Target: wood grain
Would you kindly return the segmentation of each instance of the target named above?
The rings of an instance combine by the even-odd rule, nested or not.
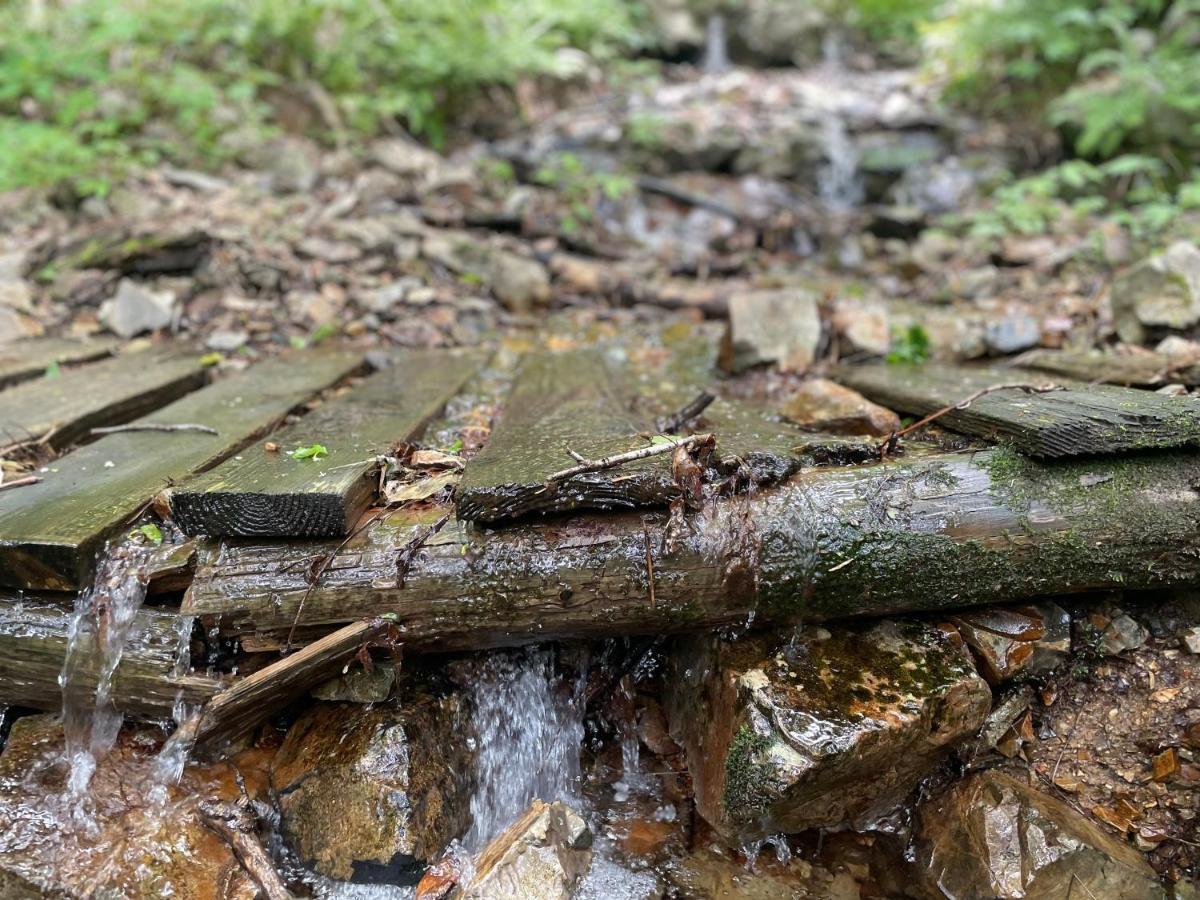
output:
[[[55,363],[66,365],[99,359],[112,353],[118,345],[117,341],[110,339],[99,339],[84,341],[61,338],[38,338],[10,343],[0,343],[0,388],[42,375],[50,365]]]

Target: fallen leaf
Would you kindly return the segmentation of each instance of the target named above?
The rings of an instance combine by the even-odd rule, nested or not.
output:
[[[407,483],[389,482],[384,489],[384,495],[388,503],[403,503],[423,501],[432,497],[448,487],[456,485],[462,476],[456,472],[445,472],[445,473]]]
[[[316,460],[328,455],[328,450],[323,444],[315,443],[306,447],[299,447],[291,452],[291,459],[298,460],[311,459]]]
[[[1173,687],[1171,688],[1164,688],[1157,690],[1150,694],[1150,698],[1153,702],[1158,703],[1168,702],[1172,700],[1181,693],[1182,687]]]
[[[1153,781],[1158,782],[1163,782],[1168,780],[1180,770],[1180,762],[1178,753],[1175,748],[1169,748],[1154,756],[1153,761]]]
[[[420,449],[413,452],[408,459],[408,464],[413,467],[420,468],[448,468],[458,470],[466,465],[460,457],[437,450],[429,449]]]

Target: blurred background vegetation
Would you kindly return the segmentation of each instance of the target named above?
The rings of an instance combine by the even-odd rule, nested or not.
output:
[[[216,167],[239,152],[231,134],[270,133],[286,126],[287,97],[301,94],[323,114],[306,127],[310,135],[334,144],[400,128],[438,147],[452,143],[464,112],[490,91],[510,89],[523,78],[556,72],[571,60],[565,49],[581,51],[613,73],[670,58],[652,28],[649,0],[437,0],[0,0],[0,190],[69,180],[80,194],[101,193],[129,167],[161,162]],[[1039,232],[1065,211],[1126,215],[1132,228],[1153,228],[1182,207],[1200,207],[1200,183],[1191,175],[1200,145],[1200,0],[855,0],[826,7],[886,59],[918,63],[943,84],[948,100],[972,114],[998,119],[1028,132],[1029,168],[996,188],[991,216],[975,219],[975,229]],[[719,1],[692,0],[692,5],[719,10]]]

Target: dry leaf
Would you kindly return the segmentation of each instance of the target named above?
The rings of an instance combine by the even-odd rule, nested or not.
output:
[[[414,451],[408,458],[407,463],[410,467],[419,468],[445,468],[457,470],[461,470],[465,464],[461,457],[437,450],[427,449],[420,449]]]
[[[390,482],[384,487],[384,496],[389,504],[399,504],[427,500],[447,488],[456,485],[462,476],[456,472],[448,472],[408,483]]]

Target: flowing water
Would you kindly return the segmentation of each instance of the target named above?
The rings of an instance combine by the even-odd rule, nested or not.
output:
[[[493,654],[484,665],[473,693],[473,722],[478,743],[476,791],[470,802],[472,825],[462,844],[469,850],[476,853],[525,811],[534,799],[546,801],[565,800],[578,807],[581,745],[584,737],[582,679],[575,688],[555,672],[551,651],[531,648],[522,652]]]

